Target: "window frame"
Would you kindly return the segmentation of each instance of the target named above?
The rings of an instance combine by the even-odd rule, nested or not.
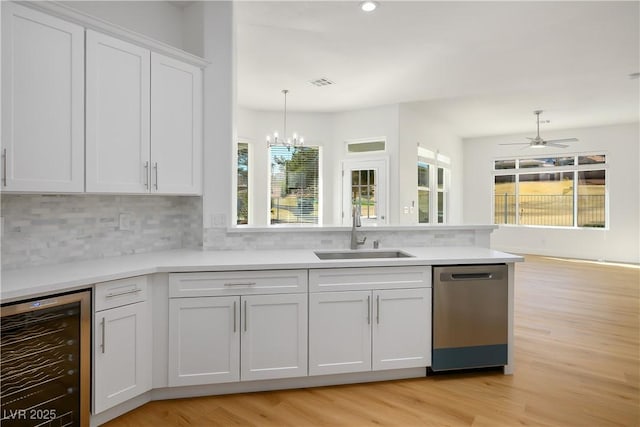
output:
[[[267,227],[275,228],[290,227],[296,227],[305,226],[314,227],[323,225],[323,155],[323,147],[318,144],[306,144],[299,148],[314,148],[318,150],[318,159],[317,198],[318,202],[317,213],[317,222],[313,223],[306,222],[288,223],[271,223],[271,208],[272,186],[272,157],[271,150],[273,147],[267,147],[267,154],[266,158],[267,166],[267,190],[266,197],[267,203],[266,207],[267,223]]]
[[[419,176],[416,183],[416,200],[418,201],[416,212],[418,224],[447,224],[449,221],[449,212],[451,168],[451,159],[447,156],[442,154],[438,151],[434,152],[418,145],[417,161],[416,164],[416,172],[420,163],[424,163],[428,165],[428,171],[429,187],[419,186]],[[426,190],[429,194],[429,203],[428,222],[420,222],[419,211],[420,213],[419,192]],[[442,215],[442,221],[440,221],[439,212],[439,194],[443,194]],[[443,169],[443,177],[442,188],[439,187],[438,180],[438,170]]]
[[[491,223],[495,225],[510,227],[548,228],[553,229],[609,230],[610,224],[610,212],[609,207],[610,203],[609,190],[610,175],[608,159],[610,154],[606,151],[599,151],[595,152],[565,153],[542,153],[538,155],[497,157],[491,160],[491,189]],[[572,225],[558,225],[522,224],[520,216],[520,175],[541,174],[543,173],[573,173],[572,188],[573,198]],[[604,189],[604,227],[579,226],[579,205],[578,201],[579,195],[579,174],[586,171],[604,171],[605,176]],[[495,210],[495,176],[514,176],[515,218],[515,223],[496,223]],[[554,166],[520,167],[521,161],[533,160],[554,157],[561,158],[574,157],[573,165]],[[600,156],[604,156],[604,163],[579,164],[579,157],[586,156]],[[508,169],[495,169],[496,162],[515,160],[515,167]]]

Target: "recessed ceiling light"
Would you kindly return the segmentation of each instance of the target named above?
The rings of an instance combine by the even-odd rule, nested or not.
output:
[[[363,11],[367,12],[371,12],[375,10],[377,8],[378,4],[377,2],[369,0],[360,3],[360,6]]]

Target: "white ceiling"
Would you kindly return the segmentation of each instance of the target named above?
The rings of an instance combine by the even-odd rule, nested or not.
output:
[[[337,112],[388,104],[415,102],[416,107],[449,123],[459,136],[468,137],[535,131],[534,109],[546,110],[542,118],[551,120],[545,129],[559,129],[640,121],[640,79],[629,79],[629,74],[640,71],[640,1],[536,2],[382,1],[375,12],[366,14],[359,9],[357,1],[310,1],[260,2],[236,1],[238,105],[257,110],[281,110],[283,103],[281,89],[289,89],[288,111]],[[315,88],[308,81],[327,77],[336,85]]]

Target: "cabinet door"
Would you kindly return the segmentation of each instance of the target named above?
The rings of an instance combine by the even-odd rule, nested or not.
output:
[[[366,371],[371,370],[371,291],[349,291],[347,292],[329,292],[313,293],[309,295],[309,375],[319,375]]]
[[[273,295],[244,296],[240,299],[242,303],[241,380],[255,380],[307,376],[307,294],[281,294]]]
[[[201,194],[202,180],[202,71],[198,68],[152,52],[151,59],[152,78],[151,89],[151,166],[152,170],[151,177],[152,191],[157,193],[180,194]]]
[[[169,300],[169,361],[168,380],[169,386],[178,386],[230,382],[239,381],[240,336],[240,317],[239,297],[207,297],[205,298],[177,298]]]
[[[431,288],[421,288],[419,289],[379,290],[373,291],[373,370],[378,370],[430,366],[431,338]]]
[[[86,191],[93,192],[144,193],[149,191],[149,162],[150,148],[149,144],[150,96],[150,51],[105,35],[88,30],[86,37]]]
[[[151,389],[152,375],[151,344],[151,319],[147,301],[97,312],[94,317],[94,380],[93,384],[94,408],[94,413],[99,413]]]
[[[82,192],[84,188],[84,28],[10,2],[2,2],[2,190],[46,192]]]

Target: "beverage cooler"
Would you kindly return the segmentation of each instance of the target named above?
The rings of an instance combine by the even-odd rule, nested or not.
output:
[[[20,426],[89,426],[90,348],[90,290],[73,293],[2,306],[0,329],[0,423],[3,427]]]

